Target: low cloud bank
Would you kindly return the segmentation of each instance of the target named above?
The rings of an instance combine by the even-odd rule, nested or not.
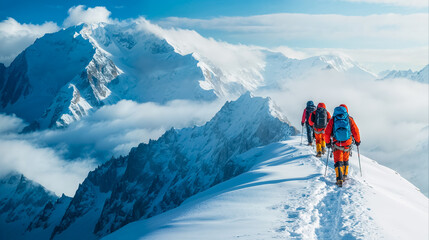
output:
[[[46,130],[23,135],[18,133],[24,125],[22,120],[13,116],[0,114],[0,156],[0,176],[12,171],[16,171],[37,182],[59,195],[63,193],[73,196],[78,186],[84,179],[90,171],[113,156],[127,155],[131,148],[142,142],[147,142],[151,139],[157,139],[167,130],[173,127],[180,128],[203,124],[212,118],[224,102],[196,102],[180,100],[172,101],[164,105],[153,103],[146,103],[140,104],[126,99],[116,104],[103,107],[83,120],[74,123],[65,129]]]

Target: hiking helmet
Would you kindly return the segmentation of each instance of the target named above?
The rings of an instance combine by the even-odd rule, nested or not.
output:
[[[314,106],[314,105],[313,101],[308,101],[307,104],[307,106]]]
[[[345,104],[341,104],[340,106],[345,108],[347,111],[348,114],[348,108]]]

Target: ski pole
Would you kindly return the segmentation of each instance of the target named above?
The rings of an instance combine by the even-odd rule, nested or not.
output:
[[[359,146],[357,146],[357,150],[358,154],[359,165],[361,177],[362,177],[361,160],[360,162],[360,159]]]
[[[301,137],[301,145],[302,145],[303,131],[303,126],[302,124]]]
[[[325,172],[324,176],[326,176],[327,168],[328,164],[329,154],[330,148],[328,148],[327,160],[326,161]]]

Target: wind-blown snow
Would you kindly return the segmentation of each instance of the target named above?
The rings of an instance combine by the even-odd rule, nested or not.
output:
[[[336,187],[332,159],[330,159],[327,177],[323,177],[326,158],[318,159],[314,157],[314,151],[308,147],[300,146],[298,137],[291,140],[272,144],[265,147],[254,149],[239,156],[243,161],[258,162],[250,171],[196,195],[190,198],[177,208],[149,219],[132,223],[103,239],[109,240],[118,239],[199,239],[204,235],[203,239],[249,239],[425,239],[428,234],[428,199],[411,184],[393,171],[361,155],[363,177],[360,177],[356,151],[350,159],[351,166],[350,178],[342,189]]]

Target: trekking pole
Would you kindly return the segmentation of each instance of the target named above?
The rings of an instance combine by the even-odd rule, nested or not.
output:
[[[302,126],[301,130],[302,128],[301,133],[301,145],[302,145],[303,131],[303,124]]]
[[[360,159],[359,146],[357,146],[357,150],[358,154],[359,165],[361,177],[362,177],[361,160],[360,162]]]
[[[330,148],[328,148],[327,160],[326,161],[325,172],[324,176],[326,177],[327,168],[328,164],[329,154]]]

